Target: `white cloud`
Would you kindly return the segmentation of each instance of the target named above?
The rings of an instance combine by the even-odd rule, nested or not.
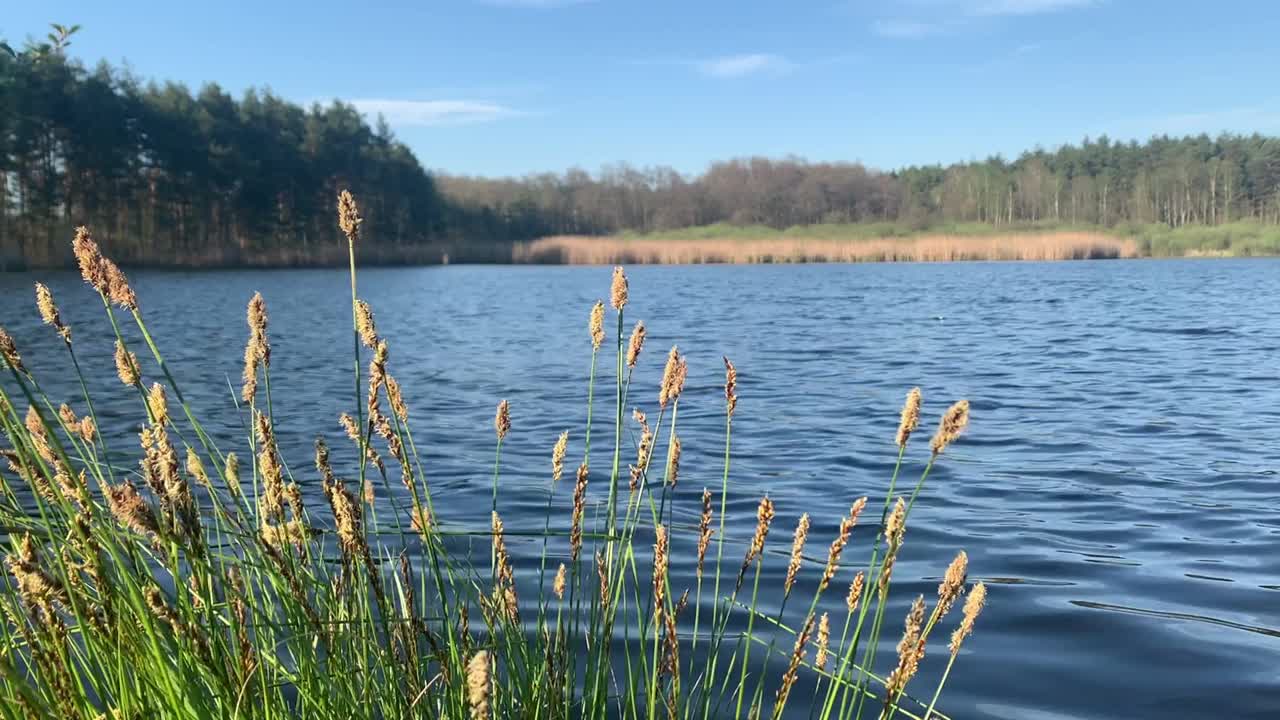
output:
[[[360,112],[372,116],[383,115],[392,126],[428,126],[465,125],[489,122],[523,114],[519,111],[493,102],[465,100],[430,100],[424,101],[381,99],[355,99],[350,101]]]
[[[706,76],[720,78],[734,78],[763,73],[775,73],[785,71],[791,68],[791,63],[781,56],[765,53],[755,53],[720,57],[698,62],[696,65],[699,71]]]
[[[1096,4],[1096,0],[984,0],[971,9],[972,14],[979,15],[1033,15],[1086,7]]]
[[[904,20],[878,20],[872,24],[872,28],[876,34],[886,37],[895,38],[918,38],[941,34],[943,30],[942,26],[936,24]]]

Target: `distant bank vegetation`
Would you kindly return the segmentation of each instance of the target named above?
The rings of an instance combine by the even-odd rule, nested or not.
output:
[[[897,257],[906,245],[913,256],[1075,254],[1081,243],[1123,255],[1274,254],[1280,218],[1280,139],[1259,134],[1152,138],[1144,143],[1095,140],[1003,158],[881,171],[855,163],[815,163],[796,158],[742,158],[713,163],[701,174],[683,174],[668,167],[608,166],[593,174],[580,169],[510,178],[474,178],[429,171],[381,118],[371,120],[343,101],[302,107],[265,90],[249,90],[237,99],[212,82],[195,91],[182,84],[149,82],[103,62],[91,69],[65,55],[71,32],[61,27],[44,43],[30,43],[19,51],[0,51],[0,269],[72,264],[63,239],[79,224],[93,225],[103,245],[122,263],[185,266],[343,264],[347,253],[327,209],[337,187],[362,187],[371,238],[360,260],[381,263],[495,262],[525,259],[565,240],[532,241],[560,236],[610,236],[609,246],[644,248],[645,258],[695,253],[688,244],[654,254],[647,244],[677,239],[740,240],[768,238],[775,248],[750,248],[751,257],[788,257],[801,236],[809,249],[819,238],[837,244],[813,256]],[[621,258],[603,247],[591,247],[609,263]]]

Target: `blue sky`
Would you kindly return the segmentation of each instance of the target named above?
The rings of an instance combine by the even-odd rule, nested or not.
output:
[[[71,50],[90,64],[102,58],[127,63],[142,77],[183,81],[194,88],[211,79],[236,94],[253,85],[301,103],[338,97],[373,113],[381,111],[427,167],[459,173],[505,175],[578,166],[593,170],[617,160],[697,172],[713,160],[754,154],[862,162],[879,168],[977,158],[1107,134],[1121,139],[1224,130],[1280,133],[1280,42],[1280,3],[1270,0],[827,0],[808,2],[777,0],[398,0],[394,2],[246,2],[3,0],[0,33],[12,40],[42,34],[50,21],[84,25]]]

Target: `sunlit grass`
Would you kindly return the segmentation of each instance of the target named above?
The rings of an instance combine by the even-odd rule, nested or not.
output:
[[[219,445],[193,414],[122,272],[101,255],[86,230],[76,238],[76,255],[118,344],[119,380],[136,391],[141,447],[109,449],[83,375],[77,400],[51,399],[9,335],[0,330],[0,355],[12,376],[11,393],[0,387],[0,425],[6,438],[0,521],[8,534],[5,580],[0,595],[0,716],[7,718],[297,717],[600,718],[818,717],[927,718],[942,689],[910,686],[925,650],[947,624],[955,628],[945,662],[948,675],[986,595],[979,583],[958,620],[948,613],[966,588],[967,558],[960,552],[947,570],[926,622],[922,597],[908,617],[896,657],[879,652],[882,633],[897,634],[885,610],[910,514],[933,466],[968,423],[968,403],[961,401],[946,411],[929,446],[924,472],[903,494],[898,477],[920,419],[920,394],[909,393],[895,438],[887,427],[885,447],[897,450],[897,464],[872,517],[862,517],[869,500],[853,493],[821,560],[806,558],[810,515],[829,503],[784,509],[761,497],[754,529],[726,526],[738,392],[737,369],[725,360],[723,467],[715,487],[703,491],[697,528],[674,521],[682,448],[678,421],[688,366],[677,348],[670,348],[659,388],[632,388],[645,334],[623,322],[630,290],[619,267],[607,299],[591,311],[581,346],[587,393],[585,426],[584,436],[548,436],[547,507],[538,566],[517,566],[509,552],[501,508],[504,439],[515,432],[508,402],[495,400],[492,522],[481,528],[455,526],[437,504],[409,424],[412,392],[394,379],[393,339],[379,335],[371,309],[359,299],[355,261],[361,221],[353,198],[343,193],[339,220],[349,242],[354,391],[344,441],[321,428],[312,470],[284,463],[276,436],[308,429],[278,427],[273,410],[268,297],[250,300],[241,405],[245,434],[237,442]],[[73,330],[65,325],[46,288],[38,293],[40,313],[79,369]],[[461,541],[478,538],[490,545],[487,563],[455,551]],[[784,588],[761,582],[764,563],[788,562]],[[857,522],[877,527],[865,554],[849,546]],[[303,504],[303,488],[320,487],[328,512],[317,514]],[[846,596],[839,612],[819,612],[829,591]],[[682,566],[697,580],[693,589],[672,584]],[[131,348],[121,327],[132,322],[144,344]],[[569,495],[574,509],[564,516],[553,501]],[[340,478],[335,467],[357,468],[354,478]],[[797,681],[813,692],[792,696]]]

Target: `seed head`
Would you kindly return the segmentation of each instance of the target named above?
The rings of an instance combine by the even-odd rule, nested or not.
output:
[[[924,617],[924,605],[923,596],[918,596],[905,620],[903,636],[898,646],[899,663],[886,681],[886,704],[891,703],[904,691],[906,686],[918,670],[920,661],[924,655],[924,645],[921,634]]]
[[[859,571],[851,583],[849,591],[846,597],[846,604],[849,614],[852,615],[857,609],[863,592],[865,580],[865,572]]]
[[[784,584],[784,597],[789,595],[797,577],[803,561],[802,554],[810,526],[810,517],[808,513],[804,513],[800,518],[794,533],[793,542],[788,568]]]
[[[146,537],[155,537],[158,532],[158,524],[151,506],[143,499],[131,481],[126,481],[123,485],[106,487],[106,497],[110,511],[120,525]]]
[[[240,496],[240,490],[239,463],[237,456],[233,453],[229,453],[226,458],[224,472],[224,477],[230,491],[233,496]]]
[[[102,267],[103,258],[97,243],[93,240],[87,227],[81,226],[76,229],[73,241],[73,252],[85,281],[97,291],[105,296],[108,292],[107,280]]]
[[[64,403],[59,406],[59,417],[63,424],[65,426],[70,429],[77,425],[79,421],[71,407]]]
[[[828,660],[828,652],[830,637],[830,625],[828,613],[824,612],[819,621],[814,665],[819,670],[824,670]]]
[[[245,403],[255,402],[258,370],[270,364],[270,347],[267,336],[267,328],[268,320],[265,302],[260,293],[255,293],[247,305],[247,323],[249,327],[249,337],[245,348],[243,377],[242,398]]]
[[[647,422],[647,417],[641,410],[635,409],[633,413],[634,420],[641,425],[642,430],[637,449],[637,462],[630,467],[630,490],[633,494],[638,490],[647,470],[651,457],[654,439],[652,430]]]
[[[86,443],[93,443],[97,435],[96,423],[91,416],[83,416],[79,422],[78,431],[80,435]]]
[[[505,535],[504,526],[496,510],[491,516],[492,544],[495,557],[499,583],[509,585],[514,582],[514,572],[505,542]]]
[[[499,441],[503,440],[507,435],[511,429],[510,410],[508,401],[504,399],[498,404],[495,419],[495,428],[497,437]]]
[[[604,306],[601,301],[597,301],[591,311],[589,319],[589,329],[593,350],[599,350],[603,343],[605,336],[603,326]]]
[[[712,514],[712,494],[708,489],[704,488],[702,496],[702,511],[699,526],[699,537],[697,551],[697,575],[700,579],[703,573],[705,557],[712,534],[711,524]]]
[[[687,374],[687,361],[679,355],[677,347],[673,346],[670,352],[664,369],[659,396],[659,406],[665,408],[668,403],[676,401],[682,392]]]
[[[490,716],[489,701],[491,671],[489,653],[485,651],[478,651],[467,664],[467,676],[468,702],[470,707],[472,720],[488,720]]]
[[[135,311],[139,310],[136,296],[124,274],[114,262],[109,259],[103,258],[101,262],[102,271],[106,279],[108,296],[111,302],[124,309]]]
[[[2,328],[0,328],[0,355],[10,367],[19,372],[26,372],[21,357],[11,336]]]
[[[931,445],[932,452],[935,456],[943,452],[951,443],[955,441],[967,426],[969,419],[969,401],[961,400],[952,405],[942,417],[939,427],[932,440]]]
[[[559,568],[555,576],[553,583],[553,591],[558,599],[563,599],[565,589],[566,575],[566,567],[564,563],[560,563]]]
[[[386,378],[386,392],[393,411],[402,423],[407,423],[408,411],[403,397],[401,388],[397,380],[389,374]]]
[[[741,567],[735,588],[735,592],[740,589],[746,573],[753,561],[761,556],[774,514],[774,505],[771,499],[766,496],[761,500],[757,510],[757,523],[750,546]]]
[[[660,613],[665,609],[667,575],[669,564],[669,540],[666,525],[660,524],[656,527],[653,563],[653,584],[655,612]]]
[[[737,377],[736,368],[732,362],[726,357],[723,358],[726,369],[726,376],[725,391],[727,414],[731,419],[736,408],[737,396],[736,388],[737,384]]]
[[[585,509],[585,500],[588,481],[588,465],[584,463],[578,467],[574,493],[570,539],[571,547],[571,561],[577,563],[582,544],[582,526]]]
[[[151,413],[153,424],[157,426],[163,426],[169,423],[169,413],[166,394],[163,386],[158,383],[153,383],[147,395],[147,404]]]
[[[634,368],[637,363],[639,355],[643,347],[647,332],[643,321],[636,323],[630,338],[626,360],[627,368]]]
[[[952,655],[957,654],[963,641],[972,634],[975,622],[985,605],[986,592],[985,583],[978,582],[972,589],[963,607],[963,618],[961,624],[953,633],[949,647]]]
[[[122,342],[117,339],[115,346],[115,361],[118,377],[125,386],[136,386],[140,380],[138,361],[134,353],[126,350]]]
[[[829,585],[839,566],[839,560],[850,539],[852,531],[865,507],[868,499],[864,496],[853,503],[847,516],[842,518],[837,536],[831,543],[827,561],[820,584],[820,591],[824,591]]]
[[[38,309],[44,323],[55,328],[66,343],[71,341],[71,331],[61,318],[59,310],[48,287],[41,283],[35,283],[35,289]]]
[[[360,226],[362,222],[355,199],[348,190],[342,190],[338,198],[338,206],[339,226],[351,245],[358,242],[360,234]]]
[[[552,457],[553,483],[558,483],[562,476],[564,458],[566,453],[569,434],[567,430],[560,434],[553,448]]]
[[[599,583],[599,600],[601,607],[608,607],[610,594],[609,593],[609,582],[607,565],[604,553],[598,550],[595,557],[597,574]]]
[[[922,398],[920,389],[916,387],[909,392],[901,412],[900,422],[896,436],[896,443],[900,449],[905,447],[910,436],[918,426]]]
[[[674,488],[677,484],[680,459],[682,447],[680,437],[673,434],[669,448],[667,474],[670,487]]]
[[[628,283],[623,268],[617,265],[613,270],[611,289],[611,305],[616,310],[622,310],[628,301]]]
[[[298,519],[293,519],[281,524],[272,524],[264,520],[260,528],[260,537],[265,544],[274,548],[278,548],[288,545],[300,546],[306,543],[310,533],[307,527]]]
[[[935,610],[936,616],[940,619],[948,613],[954,603],[963,592],[967,576],[967,555],[964,551],[960,551],[949,566],[943,580],[940,584],[938,590],[939,600]]]
[[[186,467],[187,473],[191,476],[201,485],[207,488],[211,485],[208,475],[198,455],[193,448],[188,447],[186,454]]]
[[[376,331],[376,327],[370,306],[363,300],[357,300],[355,304],[356,322],[356,327],[362,343],[368,348],[373,349],[377,347],[379,339]]]
[[[782,678],[780,686],[776,693],[774,716],[779,715],[789,696],[791,690],[797,679],[799,668],[806,652],[806,647],[813,629],[813,616],[809,614],[801,631],[797,636],[789,664]],[[752,713],[750,717],[756,717],[757,713]]]
[[[878,579],[878,589],[881,594],[887,593],[897,555],[901,547],[905,531],[905,503],[900,496],[885,523],[884,535],[887,541],[886,553]]]

